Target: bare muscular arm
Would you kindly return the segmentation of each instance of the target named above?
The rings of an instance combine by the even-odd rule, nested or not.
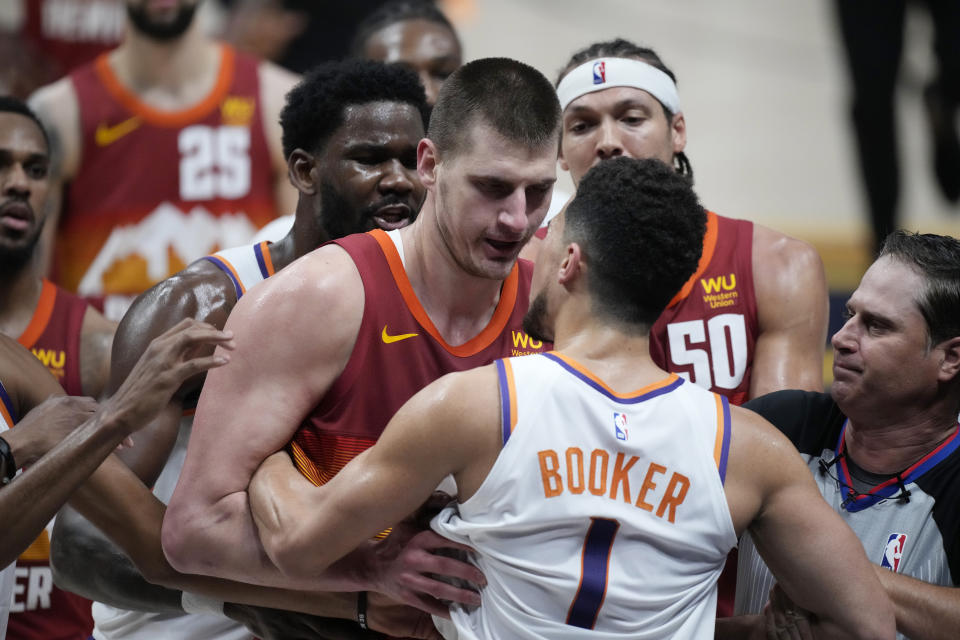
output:
[[[750,397],[754,398],[776,390],[791,389],[823,391],[822,359],[826,341],[828,314],[827,286],[822,261],[817,253],[810,245],[759,225],[754,225],[753,269],[758,311],[759,331],[752,368]]]
[[[198,343],[213,341],[230,346],[228,337],[208,326],[183,324],[155,341],[130,377],[113,398],[93,413],[93,406],[70,412],[66,416],[47,416],[32,429],[43,431],[60,422],[69,421],[69,433],[49,451],[44,453],[21,475],[0,491],[0,513],[17,515],[7,519],[15,524],[4,528],[4,536],[11,536],[0,547],[13,556],[1,561],[6,565],[28,545],[70,495],[99,465],[124,437],[146,422],[185,377],[198,371],[222,364],[227,360],[224,356],[200,358],[194,356],[193,349]],[[33,417],[33,413],[27,415],[17,426],[29,432],[26,425]],[[82,425],[72,430],[72,425],[81,421]],[[46,403],[33,412],[44,409]]]
[[[801,607],[816,613],[821,631],[849,638],[892,638],[894,634],[893,609],[856,536],[822,498],[809,471],[795,449],[783,435],[756,414],[734,407],[730,458],[725,488],[737,534],[749,530],[760,553],[788,596]]]
[[[285,447],[301,424],[345,366],[355,342],[363,309],[363,284],[351,259],[340,247],[328,245],[295,262],[248,293],[238,303],[225,326],[236,334],[237,349],[229,366],[207,377],[197,410],[184,468],[163,522],[163,548],[171,564],[180,571],[244,580],[272,586],[309,588],[319,586],[314,582],[295,581],[280,573],[263,551],[249,510],[247,488],[253,473],[264,459]],[[330,584],[331,588],[350,588],[350,581]]]
[[[85,512],[97,508],[98,520],[94,525],[70,507],[65,507],[57,518],[51,548],[52,563],[58,583],[81,595],[119,607],[147,611],[181,611],[181,592],[160,586],[176,582],[174,574],[160,552],[159,532],[165,507],[149,490],[166,464],[179,431],[185,398],[198,391],[205,377],[201,375],[184,383],[154,420],[136,435],[135,446],[121,451],[118,456],[134,473],[117,475],[112,481],[99,483],[99,491],[107,491],[113,486],[126,486],[124,495],[135,499],[118,505],[105,500],[97,490],[98,483],[94,481],[73,501],[83,503]],[[184,318],[193,318],[222,328],[236,299],[232,283],[220,270],[205,261],[198,261],[180,273],[158,284],[137,298],[124,318],[116,334],[110,386],[115,390],[121,385],[152,340]],[[92,562],[102,568],[99,572],[88,571]],[[98,505],[108,505],[109,509],[100,512]],[[84,503],[82,495],[94,496]],[[116,543],[102,531],[110,532]],[[206,355],[214,352],[211,345]]]
[[[267,555],[285,574],[309,579],[382,530],[402,520],[427,500],[443,478],[451,474],[456,477],[460,500],[465,500],[477,490],[498,456],[501,447],[499,401],[496,374],[492,366],[446,376],[422,389],[397,412],[375,445],[354,459],[324,486],[314,486],[294,470],[285,452],[272,456],[259,468],[250,485],[250,508]],[[482,585],[483,577],[475,568],[438,556],[433,572],[456,576]],[[417,586],[440,600],[457,600],[479,605],[478,595],[445,585],[427,585],[425,580]],[[407,601],[439,615],[446,615],[447,605],[408,593],[398,594]]]
[[[880,580],[894,604],[898,630],[906,636],[914,640],[945,640],[956,637],[956,630],[960,628],[960,588],[934,585],[875,566],[874,568]]]

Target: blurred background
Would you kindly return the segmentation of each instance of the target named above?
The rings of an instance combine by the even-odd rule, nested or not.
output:
[[[460,32],[466,60],[488,56],[509,56],[528,62],[554,80],[572,52],[592,42],[619,36],[653,47],[676,75],[688,129],[687,153],[695,170],[697,190],[706,206],[726,216],[748,218],[813,243],[823,256],[835,302],[842,303],[873,256],[868,201],[860,168],[851,112],[853,82],[840,25],[840,0],[771,1],[767,0],[592,0],[446,0],[438,3]],[[957,205],[950,202],[934,175],[934,145],[925,89],[934,82],[943,64],[934,53],[935,30],[929,2],[899,2],[902,9],[886,32],[867,33],[861,74],[869,78],[897,75],[892,105],[899,159],[900,195],[896,208],[900,226],[915,230],[956,235],[960,228]],[[2,83],[7,91],[24,95],[122,38],[123,9],[117,0],[3,0],[0,4]],[[201,14],[209,31],[298,72],[320,60],[345,55],[355,24],[380,4],[377,0],[206,0]],[[57,49],[56,36],[71,35],[85,43],[66,54]],[[846,2],[872,18],[885,2]],[[940,40],[960,42],[960,33],[947,32]],[[956,16],[958,2],[939,3]],[[902,55],[889,59],[902,35]],[[564,173],[560,187],[569,192],[573,187]],[[955,136],[955,118],[951,111],[948,130]]]

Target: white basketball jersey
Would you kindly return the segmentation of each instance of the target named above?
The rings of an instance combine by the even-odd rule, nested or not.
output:
[[[487,578],[480,608],[452,607],[451,613],[460,638],[536,638],[563,640],[570,638],[713,638],[717,579],[736,538],[723,487],[730,433],[728,401],[674,375],[626,395],[618,394],[576,362],[555,352],[496,361],[500,385],[504,447],[480,489],[466,502],[446,508],[431,524],[439,534],[477,549],[476,562]]]
[[[253,637],[243,625],[226,617],[213,614],[195,614],[153,613],[120,609],[95,601],[92,609],[95,625],[93,636],[95,640],[153,640],[160,638],[167,640],[191,640],[198,637],[207,640],[249,640]],[[229,276],[235,288],[238,299],[248,290],[274,273],[267,242],[224,250],[206,258]],[[177,440],[159,477],[154,485],[153,493],[165,504],[169,502],[180,475],[185,458],[189,437],[192,430],[193,418],[192,413],[182,418]]]

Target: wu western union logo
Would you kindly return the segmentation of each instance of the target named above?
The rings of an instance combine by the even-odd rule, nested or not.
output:
[[[417,333],[412,333],[393,335],[389,335],[387,331],[387,325],[385,325],[382,331],[381,337],[383,342],[386,344],[389,344],[400,341],[417,336]]]
[[[65,374],[65,361],[66,359],[65,352],[61,350],[57,350],[37,348],[32,348],[31,350],[35,357],[53,374],[59,379],[63,378]]]
[[[140,117],[134,116],[117,124],[110,126],[103,122],[99,124],[95,132],[95,141],[98,146],[107,146],[111,144],[135,130],[140,126],[141,122]]]
[[[517,331],[512,331],[513,349],[511,353],[512,356],[519,356],[528,355],[540,350],[543,348],[543,342],[532,338],[523,332]]]
[[[736,278],[734,272],[727,275],[705,278],[701,278],[700,282],[706,294],[703,299],[712,309],[730,306],[736,304],[738,296],[736,289]]]
[[[238,96],[230,96],[225,99],[221,105],[221,118],[224,124],[228,126],[249,126],[253,118],[255,107],[255,102],[254,98]]]

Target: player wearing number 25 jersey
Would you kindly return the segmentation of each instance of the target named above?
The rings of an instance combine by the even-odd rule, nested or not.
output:
[[[260,116],[256,61],[224,45],[216,87],[199,105],[176,113],[161,112],[147,106],[118,81],[105,55],[70,75],[80,106],[83,154],[79,169],[67,192],[55,247],[55,277],[63,286],[84,296],[136,295],[213,249],[244,244],[255,230],[275,217],[270,161]]]
[[[60,145],[57,193],[63,200],[52,204],[47,224],[58,231],[43,238],[41,256],[52,261],[52,280],[70,291],[102,303],[106,317],[118,320],[135,296],[203,256],[224,248],[247,244],[257,229],[283,212],[294,209],[296,194],[288,180],[278,115],[295,76],[267,62],[255,60],[208,38],[195,14],[198,4],[195,0],[160,3],[126,1],[127,31],[122,45],[39,91],[29,100]]]

